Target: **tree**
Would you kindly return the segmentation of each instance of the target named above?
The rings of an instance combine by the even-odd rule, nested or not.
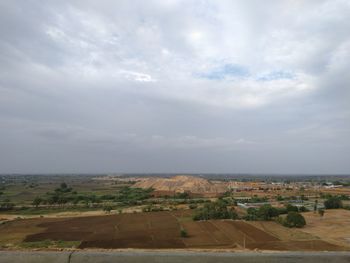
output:
[[[342,208],[342,202],[340,198],[336,196],[333,196],[329,198],[324,202],[324,205],[326,209],[335,209]]]
[[[196,212],[193,217],[193,220],[200,220],[219,219],[235,219],[237,218],[237,214],[233,208],[229,209],[228,210],[226,202],[222,200],[218,200],[218,201],[204,204],[204,207],[197,209]]]
[[[258,220],[258,210],[255,208],[251,207],[247,209],[247,215],[245,216],[245,220],[252,221]]]
[[[37,209],[38,207],[42,202],[43,201],[42,198],[38,197],[37,197],[33,200],[32,205],[34,205]]]
[[[296,206],[290,205],[292,204],[287,204],[286,208],[287,210],[287,212],[293,212],[291,211],[295,212],[298,212],[298,207]]]
[[[273,217],[277,217],[279,214],[278,210],[270,205],[268,204],[262,206],[258,209],[257,214],[258,218],[262,219],[263,220],[269,220]]]
[[[321,218],[323,217],[325,212],[324,209],[318,209],[318,212]]]
[[[314,213],[316,213],[318,205],[318,201],[319,200],[315,199],[314,206]]]
[[[293,211],[290,212],[289,211],[286,217],[286,218],[283,223],[285,226],[292,227],[296,227],[300,228],[307,224],[306,223],[305,219],[300,213]]]
[[[12,210],[14,208],[14,204],[9,200],[11,199],[6,198],[8,199],[3,200],[0,204],[0,211],[3,210],[1,211],[5,211]]]

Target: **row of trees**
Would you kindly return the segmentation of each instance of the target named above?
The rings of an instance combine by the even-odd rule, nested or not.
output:
[[[0,211],[8,211],[13,209],[15,205],[13,205],[15,204],[11,202],[10,199],[7,198],[1,201],[0,202]]]
[[[267,204],[257,208],[247,208],[247,215],[243,217],[243,219],[251,221],[261,220],[266,221],[274,219],[285,226],[290,227],[303,227],[306,223],[304,218],[299,212],[298,206],[287,205],[286,208],[275,208],[268,204]],[[219,201],[205,204],[202,208],[198,208],[193,216],[193,220],[225,219],[237,219],[238,216],[234,208],[228,206],[226,201],[221,199],[217,200]],[[281,214],[288,214],[284,217],[280,217]]]
[[[0,200],[0,211],[8,211],[13,209],[14,207],[14,203],[11,202],[10,199],[6,198],[2,200]],[[2,186],[0,188],[0,197],[5,193],[1,190],[5,190],[5,188],[6,187]]]
[[[295,206],[289,204],[284,208],[275,208],[268,204],[262,206],[258,208],[249,208],[247,211],[247,215],[243,218],[249,220],[261,220],[266,221],[274,219],[279,223],[287,227],[303,227],[306,223],[305,218],[298,212],[303,212],[307,210],[304,206],[299,208]],[[279,216],[284,214],[288,214],[285,216]]]
[[[215,202],[207,203],[202,207],[197,209],[193,217],[193,220],[197,221],[198,220],[221,219],[236,219],[238,216],[234,208],[229,208],[228,209],[227,204],[224,200],[220,199],[219,200]]]
[[[37,207],[42,204],[55,205],[63,205],[68,203],[73,204],[83,203],[87,204],[91,204],[100,203],[104,201],[110,201],[119,202],[125,205],[136,205],[140,201],[147,199],[151,196],[152,189],[145,189],[137,188],[123,187],[119,192],[114,195],[110,194],[99,196],[92,194],[78,194],[72,187],[68,187],[66,183],[62,183],[59,188],[56,188],[53,192],[49,192],[44,196],[38,196],[33,200],[32,204]]]

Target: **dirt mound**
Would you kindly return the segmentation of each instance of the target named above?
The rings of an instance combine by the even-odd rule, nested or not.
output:
[[[182,175],[178,175],[170,178],[143,178],[134,185],[134,187],[143,188],[152,188],[158,191],[170,192],[181,193],[185,192],[198,193],[204,194],[207,193],[211,193],[215,194],[227,192],[228,188],[227,184],[220,182],[211,182],[208,180],[203,178],[191,176]]]

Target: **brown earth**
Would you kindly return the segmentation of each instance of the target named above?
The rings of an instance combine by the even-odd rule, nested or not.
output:
[[[287,240],[244,221],[221,220],[199,221],[191,221],[191,210],[179,210],[171,212],[158,212],[114,215],[67,218],[45,218],[17,220],[0,225],[0,244],[3,237],[9,238],[13,236],[26,242],[41,241],[46,240],[81,241],[80,248],[144,248],[148,249],[165,248],[175,248],[236,249],[290,250],[346,250],[347,248],[335,245],[319,239],[301,240]],[[185,229],[190,237],[180,238],[180,229]]]
[[[350,210],[340,209],[326,209],[323,218],[317,213],[310,212],[302,213],[306,220],[306,226],[301,231],[317,236],[321,239],[329,242],[344,246],[348,246],[348,250],[350,250]]]
[[[220,182],[211,182],[208,180],[203,178],[192,176],[179,175],[169,178],[141,178],[137,183],[133,185],[133,187],[144,188],[152,188],[158,191],[166,193],[177,193],[181,192],[202,193],[200,194],[209,193],[215,194],[227,192],[228,188],[227,184]]]

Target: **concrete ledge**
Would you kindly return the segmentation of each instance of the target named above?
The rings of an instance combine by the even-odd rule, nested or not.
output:
[[[70,252],[54,252],[34,251],[30,252],[16,251],[0,251],[0,263],[35,263],[65,263],[69,262],[69,258]]]
[[[273,253],[236,253],[196,252],[182,252],[176,251],[164,252],[154,252],[150,251],[144,252],[139,251],[131,252],[114,252],[76,251],[72,252],[66,251],[62,252],[28,251],[0,251],[0,263],[10,263],[14,262],[23,263],[42,263],[46,262],[53,263],[124,263],[162,263],[160,262],[169,263],[236,263],[288,263],[341,263],[345,262],[350,263],[350,252],[315,252],[311,253],[297,252]]]

